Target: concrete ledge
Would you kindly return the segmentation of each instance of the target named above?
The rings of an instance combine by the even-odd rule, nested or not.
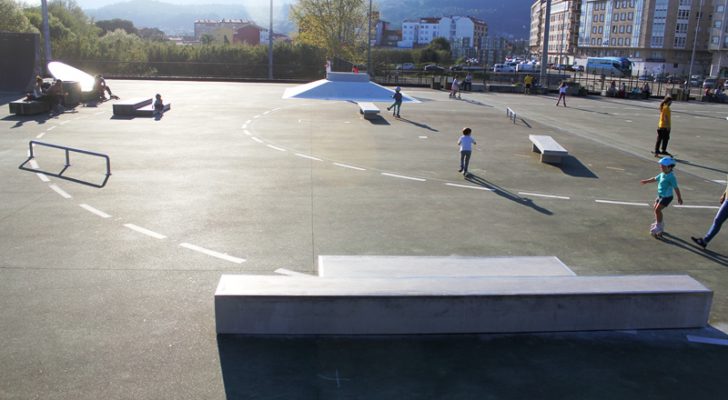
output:
[[[148,104],[135,110],[134,111],[133,115],[135,116],[142,117],[153,117],[154,115],[154,109],[153,104]],[[171,103],[164,103],[163,112],[169,111],[171,108]]]
[[[26,100],[23,99],[15,101],[9,103],[9,112],[18,115],[33,115],[42,113],[46,113],[50,111],[50,106],[49,101],[37,100]]]
[[[476,277],[458,278],[362,278],[358,279],[332,278],[317,279],[281,276],[222,275],[215,296],[216,325],[218,334],[294,335],[307,334],[419,334],[525,332],[682,328],[706,326],[712,300],[712,292],[689,276],[646,276],[491,278]]]
[[[135,116],[136,110],[153,103],[151,98],[134,98],[128,100],[120,101],[113,104],[113,114],[121,116]]]
[[[551,136],[545,135],[529,135],[529,139],[532,143],[532,151],[537,152],[541,154],[540,161],[543,163],[559,164],[562,162],[562,158],[568,156],[568,151],[555,141]]]
[[[543,256],[529,257],[470,257],[448,256],[344,256],[322,255],[318,257],[318,276],[323,277],[348,278],[381,277],[395,278],[412,277],[438,277],[497,276],[575,276],[575,273],[556,257]]]

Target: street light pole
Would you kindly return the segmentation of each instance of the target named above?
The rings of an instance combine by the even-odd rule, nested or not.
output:
[[[692,47],[692,51],[689,69],[688,78],[688,85],[687,89],[689,94],[690,89],[690,85],[692,78],[692,74],[696,48],[697,39],[702,18],[702,11],[704,0],[701,0],[698,11],[699,17],[696,22],[693,45]]]
[[[271,80],[273,79],[273,0],[270,0],[270,17],[269,22],[268,59],[268,79]]]
[[[44,71],[47,67],[47,63],[52,60],[51,47],[51,42],[49,30],[49,20],[47,0],[42,0],[42,26],[44,38],[45,58],[45,64],[43,68]]]
[[[545,0],[545,8],[544,25],[542,53],[541,62],[541,68],[539,81],[542,88],[543,88],[545,84],[547,89],[547,84],[546,80],[548,65],[548,48],[549,36],[550,24],[551,4],[551,0]]]
[[[367,39],[367,72],[372,79],[373,73],[371,66],[371,46],[372,12],[372,0],[369,0],[368,24]]]

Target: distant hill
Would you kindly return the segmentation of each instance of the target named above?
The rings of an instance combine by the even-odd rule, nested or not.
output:
[[[173,4],[155,0],[132,0],[108,5],[94,9],[85,9],[86,14],[98,21],[116,18],[131,20],[136,27],[158,28],[170,35],[191,34],[194,30],[194,19],[227,19],[236,18],[253,20],[259,25],[267,27],[269,15],[269,2],[260,0],[240,0],[232,4],[228,0],[223,4],[214,4],[216,0],[210,0],[211,4],[202,4],[205,0],[199,0],[199,4]],[[502,35],[520,38],[527,38],[530,24],[530,7],[534,0],[374,0],[381,12],[381,18],[398,27],[403,20],[425,17],[436,17],[452,15],[472,16],[487,21],[490,35]],[[296,0],[274,0],[274,31],[288,34],[296,29],[288,18],[289,6]]]

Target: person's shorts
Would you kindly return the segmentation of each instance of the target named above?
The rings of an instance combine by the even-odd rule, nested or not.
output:
[[[673,200],[673,196],[668,196],[670,197],[657,197],[655,201],[656,203],[662,205],[663,207],[667,207],[672,201]]]
[[[525,84],[526,89],[527,88],[530,88],[531,86],[531,84]]]

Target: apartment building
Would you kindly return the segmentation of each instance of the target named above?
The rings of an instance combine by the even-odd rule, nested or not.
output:
[[[711,57],[710,76],[728,78],[728,0],[714,0],[712,11],[713,14],[710,27],[710,37],[708,47]]]
[[[574,63],[577,51],[579,21],[581,1],[567,0],[552,0],[550,12],[549,28],[548,61],[552,63],[570,65]],[[529,49],[532,54],[540,54],[543,49],[543,41],[545,26],[546,0],[536,0],[531,7],[531,22],[529,40]]]
[[[598,56],[612,56],[627,57],[634,62],[633,71],[637,73],[650,74],[666,73],[684,75],[690,71],[693,46],[695,54],[692,70],[693,74],[708,74],[711,68],[711,54],[708,50],[710,27],[717,14],[713,16],[714,2],[720,2],[725,4],[725,0],[553,0],[548,52],[550,62],[555,62],[567,55],[570,64],[572,56],[575,60]],[[532,7],[531,37],[529,42],[534,53],[541,53],[544,24],[545,0],[536,0]]]
[[[398,43],[398,47],[409,48],[428,45],[434,39],[440,37],[446,38],[451,44],[455,56],[468,56],[482,47],[483,40],[487,35],[487,25],[484,21],[468,16],[448,16],[450,17],[424,18],[416,20],[405,20],[402,24],[402,39]]]

